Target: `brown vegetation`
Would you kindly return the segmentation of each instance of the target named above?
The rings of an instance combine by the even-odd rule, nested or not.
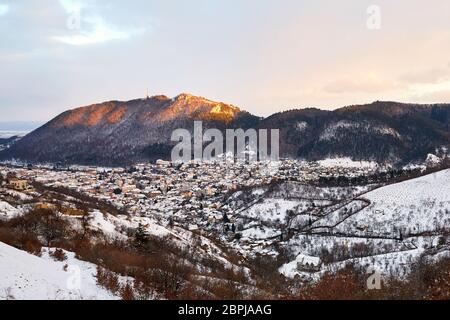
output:
[[[414,268],[410,276],[406,280],[390,279],[384,281],[380,290],[368,290],[366,285],[367,275],[359,269],[350,266],[334,274],[326,274],[317,284],[305,285],[300,282],[288,280],[278,273],[278,268],[291,259],[288,253],[282,253],[276,258],[261,256],[248,260],[244,260],[231,252],[224,251],[228,258],[237,265],[247,266],[252,272],[252,282],[241,267],[230,269],[214,258],[197,254],[203,250],[199,244],[184,248],[177,247],[170,238],[159,238],[146,234],[142,228],[130,231],[128,241],[109,240],[88,228],[86,223],[81,223],[81,228],[74,229],[66,219],[76,219],[62,216],[55,211],[44,209],[35,209],[24,215],[6,222],[0,222],[0,241],[34,254],[40,254],[42,246],[61,248],[50,250],[50,256],[59,261],[64,261],[67,257],[62,249],[76,253],[77,258],[98,265],[97,280],[100,285],[126,300],[145,299],[160,297],[171,299],[322,299],[329,300],[340,299],[450,299],[450,258],[434,264],[424,263],[425,259]],[[368,248],[361,246],[352,248],[353,255],[364,256]],[[120,276],[128,277],[134,281],[120,282]]]

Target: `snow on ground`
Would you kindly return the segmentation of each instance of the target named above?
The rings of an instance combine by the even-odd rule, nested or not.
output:
[[[106,234],[116,234],[116,227],[110,220],[115,217],[109,214],[105,215],[102,213],[98,211],[94,211],[93,213],[90,213],[89,218],[89,224],[92,229],[104,232]]]
[[[298,271],[298,266],[301,265],[305,266],[308,265],[314,267],[320,266],[321,262],[319,258],[318,257],[314,257],[302,254],[299,254],[294,260],[290,262],[285,264],[281,267],[280,266],[279,272],[289,278],[293,278],[297,275],[302,273],[299,269]]]
[[[129,227],[135,229],[139,227],[139,225],[142,225],[148,234],[158,237],[164,237],[170,235],[171,233],[167,228],[159,224],[153,219],[146,217],[132,217],[130,221]]]
[[[135,229],[142,225],[147,234],[158,237],[162,237],[170,235],[171,232],[166,228],[156,223],[156,221],[147,217],[129,217],[121,215],[115,216],[108,213],[104,213],[97,211],[89,213],[89,225],[91,229],[102,232],[107,235],[113,238],[124,238],[126,233],[126,229]]]
[[[334,227],[349,217],[356,212],[367,206],[367,203],[361,200],[356,200],[339,208],[328,215],[325,219],[321,219],[312,224],[311,228],[326,227]]]
[[[91,228],[102,232],[106,235],[112,238],[121,238],[126,239],[126,229],[136,229],[141,225],[148,235],[160,238],[168,237],[180,248],[187,248],[192,246],[194,242],[199,244],[198,254],[218,260],[225,266],[229,268],[234,267],[227,259],[225,255],[220,248],[207,238],[201,235],[195,234],[191,231],[179,227],[175,227],[171,229],[165,227],[148,217],[129,217],[120,215],[116,216],[109,214],[96,211],[90,214],[89,224]]]
[[[321,272],[312,273],[303,271],[298,269],[297,259],[280,267],[279,272],[289,278],[294,278],[299,275],[302,278],[317,281],[327,272],[334,273],[344,268],[348,265],[354,265],[357,267],[361,268],[371,274],[375,271],[379,272],[380,276],[383,278],[388,278],[393,275],[403,280],[411,271],[411,268],[425,250],[420,248],[416,249],[395,252],[359,258],[350,259],[343,261],[323,266]]]
[[[320,136],[320,141],[331,141],[337,137],[342,130],[350,130],[354,131],[355,130],[364,132],[369,133],[375,133],[388,136],[391,136],[397,139],[401,139],[401,135],[394,129],[388,126],[382,125],[376,125],[366,122],[342,120],[331,124],[327,125]]]
[[[242,238],[243,240],[247,239],[258,240],[266,239],[275,237],[280,235],[281,233],[280,231],[273,228],[266,227],[260,226],[256,226],[250,228],[243,231],[242,232]]]
[[[445,250],[437,245],[442,230],[450,227],[450,170],[445,170],[436,173],[373,190],[356,199],[345,206],[341,206],[313,223],[311,227],[331,227],[331,233],[327,235],[296,235],[285,244],[294,256],[303,255],[318,257],[326,253],[341,253],[344,249],[345,255],[334,254],[339,260],[330,264],[324,264],[321,271],[316,273],[311,273],[297,270],[297,258],[285,264],[278,270],[283,274],[292,278],[296,276],[311,279],[318,279],[327,271],[334,272],[351,263],[363,268],[372,268],[379,271],[384,276],[394,275],[401,278],[409,273],[413,264],[418,261],[419,257],[424,253],[428,255],[435,250],[444,250],[439,255],[449,255],[448,248]],[[330,231],[320,228],[316,231]]]
[[[379,165],[375,162],[367,161],[354,161],[350,158],[349,157],[346,157],[342,158],[331,158],[318,161],[319,165],[323,167],[333,167],[354,168],[375,168]]]
[[[375,234],[387,236],[399,236],[400,231],[404,237],[404,234],[416,234],[429,231],[435,231],[440,228],[449,228],[450,224],[450,170],[445,170],[425,176],[400,183],[387,186],[377,189],[366,194],[362,197],[372,202],[370,205],[346,220],[338,226],[337,231],[358,233],[357,229],[363,227],[367,230],[365,234]]]
[[[66,252],[68,259],[63,262],[57,262],[51,259],[45,249],[42,257],[38,257],[12,247],[0,242],[0,300],[10,299],[19,300],[103,300],[119,299],[113,295],[113,294],[98,286],[95,279],[96,265],[81,261],[75,258],[73,253]],[[67,272],[63,269],[67,263]]]
[[[443,160],[437,156],[433,154],[428,154],[425,162],[430,165],[438,164]]]
[[[322,271],[336,271],[341,268],[345,267],[345,263],[352,262],[360,266],[367,267],[371,265],[385,271],[387,276],[389,270],[395,267],[392,263],[398,262],[391,257],[404,256],[404,252],[408,251],[408,246],[400,241],[385,239],[371,239],[348,237],[342,237],[315,235],[296,235],[285,244],[286,248],[290,248],[294,256],[300,256],[304,255],[318,259],[325,251],[332,253],[346,249],[350,255],[356,255],[356,248],[366,247],[375,258],[369,257],[344,259],[343,261],[330,264],[324,264]],[[279,271],[287,277],[293,278],[297,275],[307,278],[317,279],[322,273],[314,274],[301,271],[297,269],[297,258],[282,266]],[[414,243],[419,246],[428,244],[434,240],[418,238],[414,239]]]
[[[389,239],[373,239],[349,237],[343,237],[303,234],[299,234],[292,238],[285,244],[286,248],[290,248],[292,253],[295,255],[302,253],[312,256],[320,256],[324,249],[331,253],[336,250],[341,250],[343,246],[351,252],[354,252],[353,248],[364,246],[370,247],[373,254],[380,254],[395,251],[400,251],[404,246],[401,242]],[[335,249],[340,246],[340,249]]]
[[[354,265],[365,270],[373,269],[380,272],[381,276],[386,277],[394,275],[400,278],[407,276],[410,273],[412,265],[417,262],[420,257],[426,250],[420,247],[416,248],[408,249],[406,244],[390,240],[372,239],[342,238],[338,239],[331,237],[307,236],[300,236],[300,239],[290,242],[289,246],[297,249],[296,251],[297,258],[285,264],[279,268],[279,272],[287,277],[292,278],[299,276],[304,279],[317,280],[327,272],[334,273],[348,265]],[[374,250],[371,255],[367,256],[350,258],[329,264],[323,264],[320,272],[306,272],[298,269],[299,257],[309,257],[314,260],[315,264],[321,262],[318,256],[321,250],[325,249],[329,251],[338,250],[343,250],[333,247],[337,244],[350,248],[363,244],[370,246]],[[424,241],[429,243],[430,239],[414,239],[416,244]],[[441,254],[448,257],[448,251]]]
[[[247,210],[241,213],[241,215],[249,218],[253,218],[257,219],[261,221],[278,221],[283,222],[286,218],[287,211],[295,208],[299,204],[298,201],[294,201],[282,199],[267,198],[254,205]]]
[[[296,125],[296,129],[298,132],[302,132],[306,131],[306,130],[309,126],[309,124],[307,122],[301,121],[299,123],[298,121]]]
[[[3,201],[0,201],[0,220],[8,220],[18,216],[21,214],[21,211],[18,209],[12,206],[8,203]]]
[[[252,193],[253,195],[259,197],[257,196],[261,196],[267,191],[263,188],[257,188],[253,190]]]
[[[418,260],[420,256],[424,253],[424,249],[421,248],[415,249],[389,253],[367,257],[351,259],[333,264],[327,267],[323,272],[335,272],[349,264],[354,264],[368,271],[371,270],[375,270],[379,272],[382,277],[390,277],[392,274],[401,279],[403,279],[411,272],[411,268]]]
[[[22,201],[29,201],[33,199],[33,197],[22,192],[16,191],[17,190],[8,189],[4,189],[4,192],[9,195]]]
[[[364,186],[340,187],[321,187],[290,181],[280,185],[278,189],[273,192],[273,197],[289,199],[293,198],[296,199],[302,199],[334,201],[346,199],[351,199],[357,196],[375,188],[377,186],[372,184]]]

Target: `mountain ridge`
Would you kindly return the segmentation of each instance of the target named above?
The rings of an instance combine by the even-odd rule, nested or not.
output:
[[[265,118],[255,116],[234,105],[210,100],[185,93],[172,98],[162,95],[127,101],[114,100],[73,109],[64,112],[29,134],[6,150],[0,153],[0,159],[18,159],[31,162],[59,162],[71,164],[130,165],[137,162],[168,158],[173,144],[170,140],[172,131],[181,127],[192,131],[194,121],[202,120],[205,128],[216,128],[223,130],[230,128],[280,129],[280,156],[316,160],[332,157],[350,157],[356,160],[368,160],[380,162],[399,163],[424,160],[428,153],[434,153],[438,149],[450,147],[450,104],[411,104],[388,101],[376,101],[369,104],[349,106],[330,111],[314,108],[295,109],[277,113]]]

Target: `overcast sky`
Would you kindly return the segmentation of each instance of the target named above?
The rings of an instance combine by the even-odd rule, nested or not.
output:
[[[450,1],[446,0],[338,0],[127,0],[0,0],[0,121],[29,120],[45,121],[70,108],[113,99],[126,100],[145,96],[146,92],[171,96],[186,92],[234,104],[257,115],[265,116],[281,110],[312,106],[331,109],[345,105],[383,100],[395,100],[407,102],[450,102]]]

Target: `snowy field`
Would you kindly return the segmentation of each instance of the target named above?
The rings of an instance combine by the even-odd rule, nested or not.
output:
[[[98,300],[110,300],[118,298],[96,284],[96,266],[76,259],[73,253],[66,252],[68,259],[63,262],[57,262],[52,260],[45,251],[42,257],[38,257],[12,247],[0,242],[0,300]]]
[[[386,186],[369,192],[319,219],[312,223],[311,232],[320,234],[297,234],[285,244],[296,258],[282,266],[279,271],[286,276],[292,278],[298,276],[302,278],[317,279],[326,271],[337,271],[349,263],[353,263],[363,268],[373,268],[381,272],[385,276],[394,275],[401,278],[407,275],[412,265],[424,254],[429,258],[433,258],[433,250],[443,250],[440,256],[449,256],[448,248],[438,245],[442,230],[448,230],[450,225],[450,170],[444,170],[436,173],[399,183]],[[343,260],[323,265],[321,272],[313,274],[299,270],[296,266],[300,256],[306,255],[313,258],[323,256],[324,252],[332,253]]]
[[[349,218],[338,226],[338,231],[345,232],[358,232],[358,226],[366,229],[367,234],[391,235],[398,236],[399,233],[406,234],[418,234],[426,232],[432,232],[444,228],[449,228],[450,224],[450,170],[443,170],[423,177],[384,187],[365,194],[363,197],[371,202],[369,206]]]
[[[270,198],[268,199],[264,199],[259,203],[256,204],[242,214],[243,216],[256,219],[260,221],[274,221],[285,222],[286,218],[287,211],[293,209],[299,205],[298,201],[294,201],[282,199],[274,199]]]

